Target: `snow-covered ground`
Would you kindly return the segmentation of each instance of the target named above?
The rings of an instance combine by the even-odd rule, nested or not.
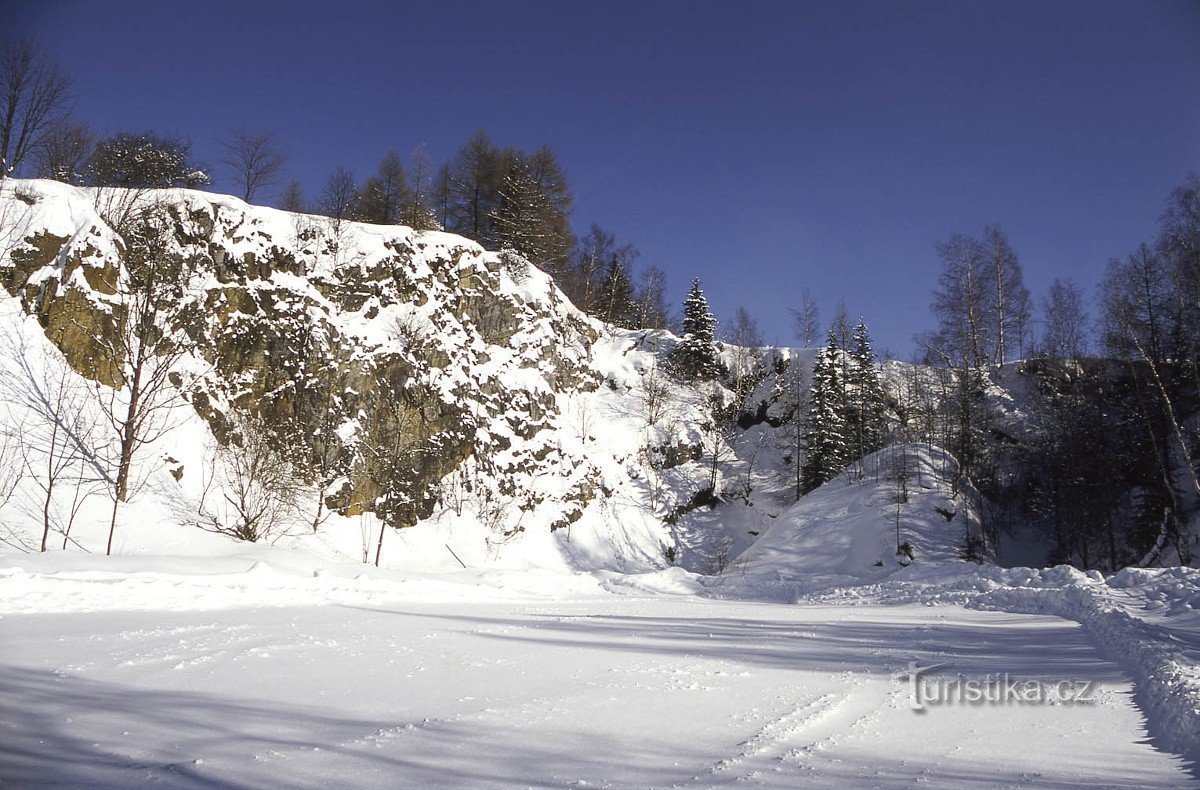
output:
[[[0,493],[0,786],[176,787],[703,786],[737,783],[773,786],[1200,786],[1200,570],[1127,570],[1108,578],[1067,569],[1004,569],[959,560],[964,546],[985,563],[990,557],[970,490],[952,484],[955,460],[933,446],[901,445],[870,456],[796,503],[787,429],[764,422],[729,437],[713,431],[705,393],[660,377],[670,336],[612,330],[575,313],[541,273],[513,277],[496,257],[461,239],[432,233],[406,270],[428,290],[425,309],[455,316],[458,291],[429,274],[437,271],[493,272],[526,332],[508,344],[486,343],[461,327],[444,336],[446,356],[465,361],[455,382],[476,393],[482,368],[462,354],[487,347],[496,409],[485,422],[505,440],[486,469],[469,459],[430,517],[405,530],[383,529],[373,516],[331,516],[314,531],[309,507],[269,539],[251,545],[197,526],[215,439],[192,407],[177,403],[170,430],[141,454],[143,489],[120,513],[112,557],[105,557],[111,501],[86,486],[41,487],[47,422],[38,383],[80,384],[16,299],[0,298],[0,435],[21,440],[1,445]],[[934,665],[933,682],[979,681],[1003,674],[1049,689],[1095,684],[1090,704],[950,704],[913,711],[908,667]],[[112,231],[96,230],[92,195],[39,181],[9,201],[30,224],[79,241],[81,259],[102,270]],[[231,256],[255,251],[266,261],[272,240],[299,234],[297,218],[205,193],[178,193],[177,203],[227,223],[219,238]],[[364,350],[394,342],[380,333],[395,314],[329,308],[329,321]],[[545,394],[546,427],[531,440],[513,433],[507,399],[520,392]],[[409,239],[410,231],[356,226],[342,241],[373,261],[393,261],[385,242]],[[526,362],[575,361],[594,385],[555,390]],[[762,414],[783,420],[776,379],[759,385]],[[812,353],[777,349],[790,365],[802,385]],[[74,258],[60,254],[36,275],[45,282]],[[334,278],[338,263],[314,253],[312,266]],[[532,492],[546,501],[528,513],[514,494]],[[279,292],[311,287],[275,271]],[[0,231],[23,238],[28,227],[10,220]],[[69,282],[91,289],[85,271]]]
[[[163,558],[133,558],[114,570],[89,570],[61,555],[29,559],[0,573],[0,776],[17,787],[40,783],[98,787],[561,786],[660,787],[721,785],[790,786],[1196,786],[1196,775],[1161,734],[1168,712],[1149,703],[1146,667],[1097,643],[1096,624],[1058,616],[983,609],[1037,609],[1031,598],[1092,586],[1154,628],[1169,628],[1178,660],[1195,657],[1197,574],[1188,572],[1139,573],[1101,584],[1079,573],[945,572],[940,580],[895,579],[877,585],[837,588],[792,604],[721,600],[700,593],[711,581],[675,570],[626,578],[606,573],[517,578],[464,573],[427,579],[361,578],[246,560],[192,561],[170,573]],[[975,679],[1008,672],[1014,679],[1097,684],[1094,704],[948,705],[912,710],[910,682],[899,678],[910,664],[944,664],[937,675]],[[1173,605],[1154,604],[1169,591]]]
[[[511,545],[509,553],[459,566],[446,546],[466,539],[430,524],[388,536],[392,562],[376,570],[323,547],[321,534],[293,544],[243,545],[175,528],[138,525],[142,551],[106,557],[80,550],[0,554],[0,784],[106,787],[458,787],[897,786],[1200,787],[1200,570],[1128,570],[1107,578],[1070,569],[1005,569],[956,560],[958,539],[970,525],[970,509],[945,486],[948,455],[912,446],[889,451],[774,514],[751,507],[710,511],[703,518],[761,533],[719,573],[700,574],[675,566],[649,571],[573,570],[538,553],[543,542]],[[913,666],[930,667],[929,682],[1036,681],[1048,693],[1037,704],[945,704],[914,711],[912,682],[902,677]],[[907,490],[897,497],[895,453],[909,453]],[[1093,685],[1090,703],[1065,704],[1062,692]],[[895,557],[896,542],[910,543],[915,560]]]

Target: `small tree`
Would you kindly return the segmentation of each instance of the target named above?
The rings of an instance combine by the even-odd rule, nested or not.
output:
[[[271,538],[286,530],[289,521],[298,515],[297,500],[304,491],[304,484],[293,461],[293,453],[279,437],[270,433],[261,419],[248,415],[234,416],[230,441],[213,452],[206,482],[199,506],[197,525],[250,543]]]
[[[94,141],[93,134],[87,125],[64,119],[49,129],[38,149],[36,158],[38,177],[51,179],[71,184],[81,183],[84,179],[85,165]]]
[[[435,211],[435,198],[436,172],[423,142],[410,154],[408,172],[410,191],[409,199],[401,211],[401,222],[415,230],[428,230],[441,229]]]
[[[275,137],[271,132],[254,132],[238,129],[228,130],[218,143],[221,152],[219,161],[227,168],[243,199],[250,203],[258,191],[274,184],[287,159]]]
[[[637,305],[633,301],[634,291],[625,266],[615,252],[610,260],[600,291],[601,302],[598,316],[610,325],[631,329],[639,328]]]
[[[404,166],[398,154],[394,151],[389,151],[382,160],[375,175],[368,178],[357,196],[357,216],[366,222],[383,225],[397,224],[403,215],[404,208],[411,200]]]
[[[826,346],[819,351],[814,366],[810,393],[805,443],[807,452],[803,474],[806,491],[814,489],[837,475],[849,460],[846,434],[842,353],[838,343],[836,331],[831,328]]]
[[[683,336],[680,342],[671,353],[670,360],[673,372],[682,379],[706,381],[715,379],[723,374],[724,368],[720,360],[715,340],[717,322],[709,307],[699,279],[694,279],[688,295],[684,303]]]
[[[859,459],[882,447],[885,427],[885,398],[876,367],[874,354],[865,321],[860,318],[853,335],[853,347],[848,354],[847,379],[847,411],[845,420],[847,427],[847,438],[850,444],[849,460]]]
[[[732,346],[733,361],[731,374],[737,409],[744,410],[751,395],[765,375],[762,350],[763,342],[756,322],[744,306],[738,306],[732,327],[728,334],[727,339]]]
[[[124,274],[118,288],[120,323],[117,333],[97,339],[107,347],[107,356],[117,364],[121,386],[112,389],[97,383],[94,388],[102,414],[110,427],[117,454],[116,467],[110,479],[113,503],[106,553],[111,554],[120,505],[128,501],[134,492],[132,474],[135,460],[144,447],[160,438],[173,426],[169,414],[178,402],[178,391],[172,377],[179,362],[192,350],[180,326],[185,293],[194,270],[171,246],[172,221],[166,210],[153,206],[140,215],[122,235],[125,243]]]
[[[903,552],[902,548],[904,544],[901,528],[901,514],[902,506],[908,503],[909,495],[909,481],[911,477],[914,460],[911,455],[910,446],[906,443],[902,443],[890,450],[885,461],[884,478],[891,488],[894,511],[894,524],[896,552],[899,557]]]
[[[665,300],[665,293],[667,280],[665,272],[654,264],[643,268],[639,277],[639,287],[635,298],[637,309],[637,325],[642,328],[651,329],[665,329],[670,321]]]
[[[1042,303],[1042,321],[1041,352],[1052,359],[1066,360],[1080,358],[1087,351],[1087,329],[1089,322],[1083,296],[1073,281],[1056,278],[1051,285],[1048,293]]]
[[[810,348],[817,342],[819,329],[819,309],[817,303],[812,297],[807,288],[802,291],[800,307],[792,311],[796,338],[800,341],[802,347]]]
[[[359,190],[353,174],[344,168],[338,166],[324,183],[318,206],[319,212],[333,221],[335,233],[339,232],[342,222],[353,219],[356,215],[358,194]]]
[[[292,179],[284,188],[280,196],[279,204],[279,208],[284,211],[295,213],[305,213],[307,210],[307,205],[302,186],[298,180]]]
[[[23,476],[41,493],[29,499],[28,511],[42,523],[41,552],[47,551],[49,536],[55,530],[63,535],[63,549],[68,545],[71,529],[84,502],[97,492],[105,466],[104,450],[89,402],[89,394],[83,380],[55,349],[41,353],[27,345],[19,328],[11,325],[0,334],[0,346],[4,357],[2,395],[10,410],[7,421],[14,427],[4,435],[6,450],[18,449],[23,463]],[[0,501],[6,501],[14,492],[0,480]]]

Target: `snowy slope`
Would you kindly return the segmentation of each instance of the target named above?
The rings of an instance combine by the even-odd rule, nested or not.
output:
[[[955,462],[946,452],[917,445],[903,445],[873,454],[774,517],[771,528],[740,556],[725,577],[740,593],[761,595],[768,591],[779,600],[791,600],[804,591],[875,582],[893,575],[910,564],[920,568],[962,564],[958,557],[967,532],[982,542],[977,513],[966,495],[954,492],[951,483]]]

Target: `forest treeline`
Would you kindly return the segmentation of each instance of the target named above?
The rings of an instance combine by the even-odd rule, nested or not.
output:
[[[436,164],[421,145],[404,157],[390,150],[364,178],[338,167],[311,194],[298,180],[285,181],[286,143],[268,130],[229,129],[217,142],[216,170],[194,161],[188,139],[143,131],[103,135],[70,114],[72,81],[29,40],[5,43],[0,63],[0,174],[49,178],[74,184],[133,188],[204,187],[217,172],[221,189],[253,202],[278,189],[277,207],[333,218],[452,231],[494,250],[512,249],[550,274],[577,307],[625,329],[674,327],[683,338],[672,358],[672,372],[681,379],[725,381],[741,401],[724,421],[743,425],[766,418],[750,395],[773,371],[786,416],[768,418],[789,425],[796,497],[851,467],[861,456],[888,444],[923,441],[947,447],[986,501],[992,534],[1021,525],[1042,533],[1056,560],[1109,569],[1170,556],[1191,563],[1190,532],[1200,510],[1200,481],[1195,460],[1200,397],[1200,182],[1193,176],[1170,194],[1158,234],[1124,257],[1110,260],[1094,300],[1071,280],[1058,279],[1038,298],[1026,287],[1018,253],[999,225],[950,236],[933,247],[942,271],[929,303],[936,326],[918,337],[920,367],[880,377],[865,320],[851,322],[841,306],[824,332],[815,300],[806,291],[794,313],[798,344],[819,349],[813,370],[803,376],[764,348],[753,316],[742,308],[722,333],[695,281],[676,324],[665,301],[666,275],[655,265],[639,266],[637,248],[594,224],[581,233],[572,227],[573,197],[564,168],[548,144],[529,151],[496,143],[483,129],[472,134],[448,161]],[[741,349],[732,367],[719,352],[718,337]],[[1016,411],[1006,406],[1004,392],[1024,392]]]

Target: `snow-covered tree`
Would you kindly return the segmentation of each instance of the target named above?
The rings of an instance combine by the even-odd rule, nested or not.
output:
[[[850,460],[858,459],[877,450],[882,446],[885,427],[885,398],[875,363],[875,358],[865,320],[860,319],[853,332],[853,346],[847,355],[846,418],[847,432]]]
[[[842,353],[838,345],[837,333],[831,329],[826,346],[819,351],[814,364],[805,440],[807,452],[803,470],[803,479],[806,490],[812,490],[837,475],[848,461],[849,448],[847,440],[846,411],[843,395],[846,391]]]
[[[90,185],[121,187],[129,189],[144,189],[174,187],[194,187],[210,183],[208,175],[190,162],[190,143],[180,138],[161,137],[150,134],[135,134],[121,133],[97,143],[85,166],[85,175]]]
[[[723,367],[719,358],[715,340],[717,321],[710,309],[698,278],[693,281],[683,307],[683,337],[678,346],[672,351],[670,359],[673,372],[681,378],[708,381],[722,375]]]

